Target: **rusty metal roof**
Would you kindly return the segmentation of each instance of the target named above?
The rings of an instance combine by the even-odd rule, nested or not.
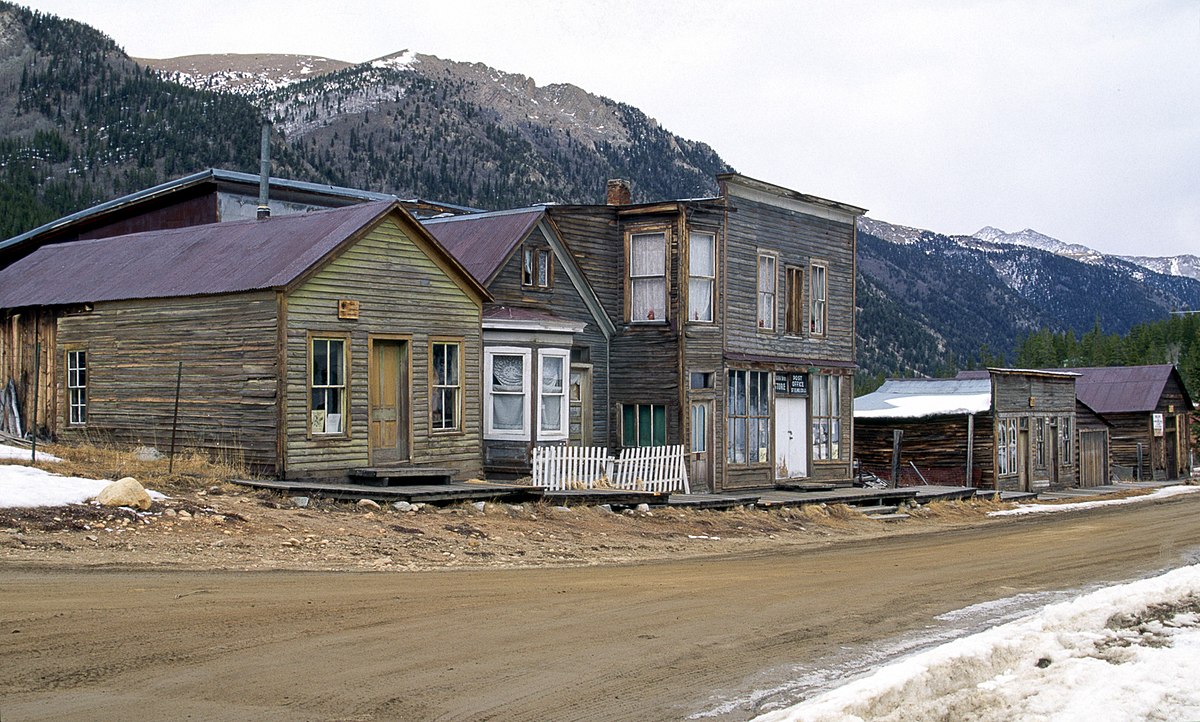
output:
[[[443,246],[483,284],[488,284],[517,247],[540,220],[545,211],[540,207],[421,220],[424,226]]]
[[[262,220],[220,223],[44,246],[0,272],[0,308],[88,303],[102,301],[205,295],[284,287],[361,229],[390,212],[403,212],[394,199]]]
[[[1137,366],[1064,369],[1081,374],[1076,383],[1076,391],[1078,399],[1099,414],[1149,412],[1157,408],[1171,375],[1178,373],[1171,364]]]

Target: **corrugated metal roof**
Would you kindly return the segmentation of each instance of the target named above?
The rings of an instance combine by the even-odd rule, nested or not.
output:
[[[393,200],[259,220],[221,223],[44,246],[0,272],[0,308],[88,303],[102,301],[218,294],[285,286],[362,228],[399,205]]]
[[[1143,366],[1080,368],[1066,369],[1081,374],[1076,383],[1077,397],[1098,414],[1152,412],[1157,406],[1174,369],[1173,365],[1147,365]]]
[[[486,285],[509,257],[516,246],[523,240],[542,217],[545,209],[541,207],[422,220],[422,224],[442,245],[482,283]]]
[[[923,418],[932,416],[982,413],[991,410],[991,379],[895,379],[886,381],[878,390],[854,400],[854,417],[859,418]]]

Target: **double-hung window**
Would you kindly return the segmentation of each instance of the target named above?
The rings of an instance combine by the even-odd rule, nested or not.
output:
[[[803,331],[803,268],[788,266],[785,273],[785,302],[786,306],[785,313],[785,332],[790,335],[801,335]]]
[[[841,460],[840,432],[841,428],[841,376],[827,374],[812,374],[813,410],[813,460]]]
[[[68,415],[68,424],[73,425],[82,425],[86,423],[87,417],[87,358],[85,350],[73,350],[66,353],[67,365]]]
[[[542,440],[557,440],[566,439],[568,435],[568,412],[567,375],[569,367],[569,351],[565,349],[550,349],[538,351],[539,367],[539,389],[538,426],[537,439]]]
[[[313,435],[330,435],[345,434],[346,382],[346,340],[342,338],[325,338],[315,337],[311,339],[310,356],[310,430]]]
[[[757,261],[757,328],[767,330],[775,329],[777,286],[776,276],[777,258],[774,253],[759,252]]]
[[[714,312],[716,269],[716,261],[715,234],[710,232],[701,232],[693,231],[689,233],[688,319],[697,322],[713,322]]]
[[[1074,429],[1071,416],[1062,416],[1059,421],[1059,441],[1060,445],[1059,456],[1059,465],[1062,467],[1068,467],[1073,465]]]
[[[657,446],[664,446],[666,442],[666,421],[665,404],[623,404],[622,409],[622,446],[626,448]]]
[[[461,342],[433,341],[431,345],[430,359],[432,368],[430,376],[431,394],[430,406],[431,420],[432,431],[460,431],[462,392],[461,361]]]
[[[526,287],[547,289],[552,287],[553,279],[553,271],[550,251],[526,246],[523,251],[522,285]]]
[[[633,322],[663,322],[667,320],[666,247],[666,232],[634,233],[630,235],[629,248],[629,285],[630,297],[629,320]]]
[[[528,440],[530,428],[528,415],[530,387],[530,368],[531,350],[527,348],[496,347],[485,351],[485,437],[496,439]]]
[[[752,464],[767,463],[769,458],[770,432],[770,373],[765,371],[730,370],[728,376],[727,425],[727,459],[729,463],[742,464]]]
[[[813,263],[810,268],[810,313],[809,332],[815,336],[821,336],[826,333],[827,323],[827,266],[822,263]]]

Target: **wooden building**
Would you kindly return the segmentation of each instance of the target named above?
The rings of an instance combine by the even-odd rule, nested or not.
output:
[[[49,414],[39,413],[38,426],[63,439],[90,439],[166,447],[173,431],[177,382],[179,444],[244,461],[247,466],[283,477],[343,476],[352,468],[385,463],[426,464],[452,468],[460,478],[480,474],[482,411],[477,393],[482,365],[482,308],[489,295],[459,263],[394,200],[260,220],[228,222],[45,245],[0,271],[0,319],[5,325],[0,354],[6,368],[28,377],[29,327],[38,329]]]
[[[959,484],[1002,490],[1025,491],[1070,487],[1077,484],[1075,373],[993,368],[985,372],[973,372],[954,379],[889,379],[879,390],[855,399],[855,450],[863,467],[890,481],[896,432],[900,432],[901,467],[915,468],[930,483]],[[916,483],[917,473],[903,472],[898,483]]]
[[[864,209],[804,194],[735,174],[719,175],[721,195],[711,198],[630,204],[628,185],[611,181],[606,206],[551,206],[546,209],[554,227],[571,250],[617,331],[610,344],[609,446],[614,448],[687,443],[692,489],[713,491],[809,481],[847,481],[851,478],[852,440],[851,394],[854,365],[854,284],[855,222]]]
[[[532,447],[540,445],[588,446],[608,440],[609,344],[616,330],[578,264],[552,225],[543,207],[429,219],[422,223],[489,291],[494,299],[484,307],[484,382],[481,390],[484,413],[484,466],[490,476],[522,476],[530,474]]]

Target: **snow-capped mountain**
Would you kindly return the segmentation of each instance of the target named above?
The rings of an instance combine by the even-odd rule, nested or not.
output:
[[[317,56],[273,54],[215,54],[211,55],[191,55],[159,60],[135,58],[135,62],[158,70],[165,78],[186,86],[201,90],[232,92],[243,95],[254,95],[281,89],[306,80],[350,67],[352,63]]]
[[[1104,254],[1083,245],[1066,243],[1028,228],[1015,233],[1009,233],[991,226],[986,226],[972,235],[972,237],[988,242],[1023,246],[1036,248],[1084,262],[1097,263],[1103,260]]]

